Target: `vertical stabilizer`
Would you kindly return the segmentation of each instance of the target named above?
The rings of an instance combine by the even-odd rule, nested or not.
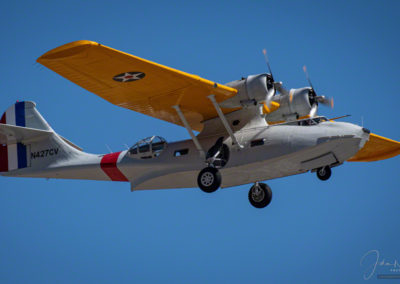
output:
[[[28,102],[17,102],[6,110],[1,117],[0,122],[1,124],[5,124],[11,126],[16,126],[37,129],[48,131],[53,131],[50,127],[37,110],[36,110],[34,102],[26,101]],[[28,146],[20,141],[15,140],[11,133],[3,134],[3,138],[0,145],[0,172],[5,172],[25,168],[29,165],[29,152],[27,148]]]
[[[51,127],[48,124],[36,109],[36,103],[29,101],[18,102],[13,105],[6,110],[3,114],[1,118],[0,123],[5,124],[36,129],[52,131]]]

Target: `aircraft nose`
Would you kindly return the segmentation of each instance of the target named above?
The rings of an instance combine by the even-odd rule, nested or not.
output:
[[[366,128],[363,127],[362,129],[364,133],[370,134],[370,130]]]
[[[370,134],[370,130],[368,129],[355,124],[344,122],[337,122],[338,125],[343,132],[344,135],[349,135],[354,138],[356,139],[360,139],[360,143],[359,146],[361,149],[368,140]]]
[[[362,139],[364,143],[368,140],[370,132],[370,130],[366,128],[353,124],[354,128],[355,128],[356,136],[361,138]]]

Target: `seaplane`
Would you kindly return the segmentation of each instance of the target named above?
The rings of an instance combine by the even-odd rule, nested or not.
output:
[[[265,49],[264,53],[269,73],[252,75],[225,84],[221,84],[119,51],[92,41],[81,40],[66,44],[49,51],[38,58],[37,62],[85,89],[115,105],[175,124],[186,128],[190,138],[182,141],[170,142],[156,135],[141,140],[122,151],[104,154],[90,154],[54,131],[38,111],[33,101],[18,101],[4,112],[0,121],[0,175],[8,177],[22,177],[56,179],[79,179],[126,182],[130,184],[131,191],[142,190],[188,188],[199,188],[206,193],[211,193],[220,188],[251,184],[248,196],[251,205],[261,209],[271,203],[272,189],[263,181],[310,172],[316,173],[319,179],[324,181],[330,178],[333,168],[348,162],[367,162],[387,159],[400,154],[400,142],[374,134],[364,127],[317,115],[319,105],[333,106],[333,99],[317,94],[304,67],[309,86],[295,89],[286,89],[282,83],[274,80]]]

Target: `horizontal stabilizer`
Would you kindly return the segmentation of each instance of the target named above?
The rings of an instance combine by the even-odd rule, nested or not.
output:
[[[400,142],[383,137],[371,133],[369,139],[365,144],[363,148],[354,156],[347,161],[354,162],[368,162],[381,160],[391,158],[400,154]]]
[[[7,145],[19,143],[27,144],[29,142],[37,141],[41,140],[50,136],[54,132],[43,130],[30,128],[17,126],[6,124],[0,124],[0,144],[7,144]]]

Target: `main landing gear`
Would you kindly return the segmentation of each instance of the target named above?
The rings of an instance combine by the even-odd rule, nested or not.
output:
[[[252,205],[257,208],[263,208],[267,206],[271,202],[272,198],[272,193],[271,189],[267,184],[256,182],[250,189],[248,195],[249,200],[251,204]]]
[[[201,171],[198,176],[197,181],[199,188],[203,191],[207,193],[211,193],[216,191],[221,185],[222,178],[220,173],[218,169],[224,167],[227,163],[229,159],[229,150],[228,146],[223,143],[223,137],[220,137],[212,147],[208,151],[206,157],[206,162],[208,166]],[[259,208],[263,208],[267,206],[271,201],[272,197],[272,193],[271,188],[266,184],[257,182],[250,188],[248,196],[250,202],[254,207]]]
[[[197,180],[199,188],[203,191],[207,193],[211,193],[215,191],[220,187],[221,183],[221,175],[218,169],[209,166],[209,167],[204,168],[199,174]]]
[[[316,171],[317,176],[319,179],[324,181],[329,179],[331,175],[331,168],[329,166],[325,166],[325,167],[318,168]]]
[[[205,192],[210,193],[214,192],[220,187],[222,179],[220,173],[218,169],[224,167],[229,159],[229,149],[227,145],[223,143],[223,137],[220,137],[212,147],[208,151],[206,157],[206,161],[208,166],[201,171],[198,176],[197,181],[199,188]]]

